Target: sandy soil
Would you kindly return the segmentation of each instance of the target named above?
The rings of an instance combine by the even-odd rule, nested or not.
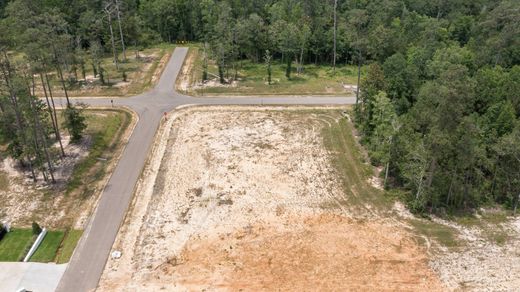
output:
[[[188,53],[183,65],[180,73],[179,76],[176,81],[176,88],[178,91],[185,92],[189,89],[192,82],[192,75],[194,75],[190,72],[197,69],[194,68],[194,63],[196,58],[196,54],[190,51]]]
[[[370,221],[358,220],[348,208],[326,208],[343,193],[329,161],[330,155],[325,149],[319,132],[323,123],[310,112],[298,111],[282,111],[278,108],[272,108],[268,111],[255,108],[190,108],[175,113],[161,129],[147,166],[137,188],[132,207],[112,249],[122,251],[122,257],[108,260],[98,291],[212,290],[388,290],[441,290],[440,281],[429,267],[424,249],[416,243],[412,234],[392,220],[383,219]]]
[[[151,81],[151,84],[155,84],[159,79],[167,63],[171,56],[171,53],[165,53],[161,59],[160,60],[154,72],[153,73]],[[145,70],[147,71],[150,69],[148,68]]]
[[[497,225],[487,226],[494,229],[503,228],[509,237],[504,244],[498,244],[484,237],[482,226],[476,226],[471,228],[448,221],[435,218],[435,222],[455,228],[458,232],[458,239],[464,245],[459,250],[451,250],[440,247],[431,256],[430,265],[439,275],[445,285],[451,290],[486,291],[517,291],[520,286],[520,218],[510,218],[503,223]]]

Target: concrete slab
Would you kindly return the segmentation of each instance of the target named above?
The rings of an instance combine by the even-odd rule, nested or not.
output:
[[[59,265],[55,264],[35,263],[27,262],[0,262],[0,291],[13,292],[17,291],[22,288],[24,288],[29,291],[48,292],[54,292],[68,264],[63,264]]]

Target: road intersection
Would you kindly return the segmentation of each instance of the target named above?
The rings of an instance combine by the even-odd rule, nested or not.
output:
[[[316,97],[310,96],[274,97],[193,97],[180,94],[175,91],[175,83],[189,48],[178,47],[174,51],[157,85],[149,92],[129,98],[76,98],[73,102],[82,102],[92,106],[110,107],[113,100],[114,106],[124,106],[136,112],[139,119],[116,167],[101,195],[99,202],[58,286],[57,291],[90,291],[96,288],[102,273],[120,226],[131,201],[135,186],[142,170],[156,133],[164,114],[171,111],[180,106],[191,105],[339,105],[352,104],[356,101],[354,97]]]

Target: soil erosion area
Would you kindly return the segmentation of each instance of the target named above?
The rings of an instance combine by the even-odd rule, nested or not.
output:
[[[148,164],[138,185],[132,206],[114,244],[114,250],[122,251],[122,257],[108,259],[98,291],[214,290],[359,290],[441,290],[440,281],[428,266],[426,253],[409,232],[391,220],[382,218],[371,220],[359,219],[348,205],[336,206],[345,194],[331,164],[320,130],[330,125],[330,120],[321,119],[313,110],[302,108],[281,108],[208,107],[185,109],[177,112],[161,127]],[[337,110],[330,110],[331,118],[341,118]]]

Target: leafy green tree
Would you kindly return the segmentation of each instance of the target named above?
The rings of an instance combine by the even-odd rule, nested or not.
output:
[[[369,66],[366,78],[363,79],[361,85],[362,89],[360,99],[361,103],[356,106],[356,119],[365,136],[370,137],[374,128],[372,123],[374,102],[375,96],[381,91],[385,91],[386,87],[386,80],[382,69],[380,65],[376,63]]]
[[[518,141],[520,141],[520,125],[517,121],[515,128],[510,134],[503,136],[495,146],[495,150],[497,154],[497,191],[494,193],[498,193],[497,198],[498,201],[506,202],[513,206],[513,213],[516,214],[516,213],[520,199],[520,147]]]
[[[371,125],[374,129],[373,133],[370,138],[369,144],[371,149],[371,156],[376,162],[385,166],[385,175],[384,184],[386,187],[390,165],[391,151],[394,141],[394,136],[400,128],[396,113],[393,105],[385,92],[381,91],[374,97],[373,108],[373,117],[371,121]]]
[[[85,107],[84,105],[77,106],[71,104],[65,109],[63,113],[64,117],[64,124],[71,136],[71,142],[76,143],[80,141],[83,137],[83,133],[87,126],[85,120],[83,111]]]
[[[270,51],[268,50],[265,51],[264,59],[266,66],[267,71],[267,75],[268,85],[271,85],[272,80],[271,79],[272,75],[271,62],[272,57]]]

